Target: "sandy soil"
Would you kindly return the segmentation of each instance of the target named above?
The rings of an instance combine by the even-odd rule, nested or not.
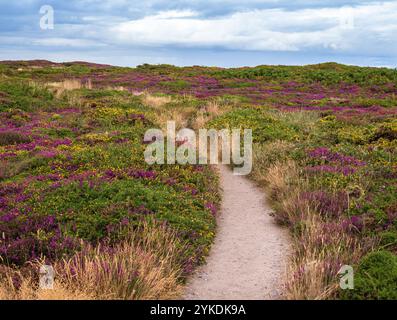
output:
[[[187,284],[184,299],[191,299],[278,299],[282,298],[282,280],[286,270],[290,240],[287,230],[277,225],[269,214],[271,210],[265,201],[263,192],[245,177],[234,175],[228,167],[220,166],[221,185],[223,190],[223,201],[218,224],[217,236],[210,252],[206,265],[200,267]]]

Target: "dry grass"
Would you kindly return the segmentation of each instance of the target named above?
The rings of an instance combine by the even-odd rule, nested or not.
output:
[[[175,121],[176,130],[180,130],[180,129],[188,127],[190,120],[195,113],[195,108],[191,106],[186,106],[180,101],[176,101],[164,108],[160,109],[156,109],[154,114],[156,122],[163,131],[166,132],[167,122],[170,121]]]
[[[167,121],[174,121],[176,126],[177,131],[178,130],[186,127],[188,123],[187,116],[189,112],[188,110],[182,110],[175,108],[171,108],[173,109],[166,110],[162,112],[159,112],[155,114],[156,119],[156,123],[158,123],[161,129],[166,133]]]
[[[150,108],[154,110],[155,121],[165,133],[167,125],[167,121],[174,121],[176,124],[176,129],[180,129],[186,127],[188,122],[189,115],[191,112],[191,108],[187,107],[180,101],[174,100],[169,96],[157,96],[146,93],[142,95],[142,103]]]
[[[293,253],[289,263],[289,268],[285,283],[286,290],[285,295],[287,299],[325,299],[334,298],[339,287],[337,273],[342,264],[355,264],[370,248],[372,244],[364,242],[340,227],[342,223],[338,220],[326,220],[312,208],[307,200],[301,198],[302,191],[307,190],[307,182],[300,172],[297,164],[292,161],[281,160],[269,164],[266,160],[260,169],[256,167],[252,177],[265,187],[268,195],[275,209],[275,217],[278,222],[289,225],[293,233],[293,241],[292,245]],[[287,145],[275,141],[269,148],[281,151],[286,150]],[[278,156],[283,159],[282,152]]]
[[[147,93],[143,95],[142,100],[144,104],[152,108],[157,109],[158,109],[171,102],[172,100],[173,99],[169,96],[157,96]]]
[[[128,89],[123,86],[108,86],[104,89],[107,90],[122,91],[128,91]]]
[[[142,96],[142,103],[155,111],[156,122],[160,125],[161,129],[165,130],[167,121],[175,121],[177,130],[178,129],[189,127],[196,130],[204,127],[207,122],[231,109],[231,107],[227,105],[222,105],[216,101],[210,101],[205,105],[198,109],[194,103],[194,98],[188,95],[184,95],[178,98],[169,96],[160,96],[144,93]]]
[[[165,227],[146,223],[138,232],[134,232],[124,241],[112,248],[100,246],[94,247],[89,246],[69,259],[56,262],[53,266],[55,271],[55,284],[53,290],[38,289],[37,282],[32,276],[27,276],[11,269],[7,272],[2,274],[2,280],[0,286],[0,299],[27,299],[31,300],[52,299],[124,299],[128,300],[135,299],[170,299],[177,298],[181,291],[181,270],[179,262],[182,248],[178,244],[174,233]],[[16,274],[20,280],[18,288],[13,284]],[[34,270],[38,270],[40,262],[36,263]]]
[[[193,125],[194,129],[197,129],[204,128],[205,124],[209,121],[208,117],[202,112],[199,112],[196,117]]]
[[[53,88],[58,88],[64,90],[71,90],[80,89],[83,87],[81,81],[77,79],[66,79],[64,80],[59,82],[55,82],[49,83],[47,85]]]
[[[221,111],[220,105],[215,101],[210,101],[205,107],[205,111],[209,113],[211,115],[215,117],[221,114],[220,109]]]
[[[64,80],[59,82],[55,82],[47,83],[46,86],[53,90],[57,98],[61,97],[64,92],[66,91],[70,91],[78,89],[86,88],[87,89],[92,89],[93,87],[91,79],[89,79],[84,83],[80,82],[82,81],[78,79],[66,79]]]
[[[193,123],[192,127],[197,130],[197,129],[204,128],[206,123],[215,118],[231,110],[231,107],[228,105],[222,105],[217,101],[209,101],[207,104],[198,111],[194,120]]]
[[[92,300],[93,296],[89,296],[84,292],[73,291],[72,289],[67,288],[61,284],[57,281],[55,281],[54,288],[50,290],[48,289],[41,289],[37,287],[37,282],[26,276],[19,275],[19,279],[22,279],[17,289],[14,284],[13,279],[11,273],[5,277],[0,285],[0,300]],[[13,277],[15,277],[15,272],[13,272]]]
[[[295,254],[290,262],[287,283],[287,298],[292,299],[321,299],[334,298],[339,288],[339,286],[337,274],[342,264],[355,264],[359,259],[367,250],[358,239],[338,228],[339,222],[330,223],[322,220],[317,212],[316,212],[305,203],[296,198],[297,206],[306,207],[295,211],[301,213],[300,231],[295,235],[294,244],[294,248]]]

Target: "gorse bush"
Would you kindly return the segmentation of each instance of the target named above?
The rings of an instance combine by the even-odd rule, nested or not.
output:
[[[209,128],[213,127],[215,128],[244,129],[251,129],[253,133],[253,138],[254,142],[260,142],[278,140],[293,140],[297,138],[297,131],[295,127],[279,120],[270,114],[258,109],[252,109],[248,108],[246,109],[234,110],[219,117],[209,122],[206,126]]]
[[[181,166],[147,165],[143,159],[145,130],[155,127],[165,129],[167,120],[175,120],[177,128],[252,129],[254,144],[252,178],[265,188],[273,206],[275,219],[291,229],[294,250],[285,286],[285,297],[292,299],[322,299],[343,297],[349,299],[395,299],[395,263],[397,224],[397,149],[396,122],[397,70],[346,66],[334,63],[305,66],[263,66],[231,69],[142,65],[136,68],[124,68],[82,63],[57,64],[46,61],[0,63],[0,268],[0,275],[5,275],[0,294],[10,293],[13,298],[44,297],[45,293],[27,289],[38,282],[36,278],[25,274],[25,268],[39,260],[54,264],[63,276],[57,284],[60,296],[72,298],[173,298],[184,279],[205,257],[215,236],[215,220],[219,201],[218,178],[210,167],[195,165]],[[341,293],[338,288],[338,269],[345,264],[356,266],[356,290]],[[145,237],[164,231],[160,225],[165,225],[172,237],[160,236],[156,239],[168,239],[172,248],[162,245],[146,251]],[[72,283],[75,266],[81,271],[76,287]],[[149,221],[155,225],[153,231],[146,231],[141,227]],[[116,267],[120,262],[126,272],[118,278]],[[9,272],[21,274],[18,287]],[[165,254],[166,249],[176,253],[177,260]],[[126,241],[132,229],[134,234],[133,242]],[[124,274],[134,273],[131,280]]]
[[[363,85],[372,84],[380,84],[395,83],[397,80],[397,71],[385,68],[366,68],[350,66],[346,66],[334,63],[325,63],[317,65],[299,67],[285,66],[260,66],[252,68],[242,68],[223,70],[218,70],[211,72],[214,75],[226,78],[255,79],[259,78],[274,81],[290,80],[308,82],[319,82],[328,85],[332,85],[340,83],[351,83]]]
[[[341,296],[346,299],[397,299],[397,257],[391,253],[386,251],[380,251],[371,253],[364,257],[361,262],[360,262],[354,275],[354,290],[347,290],[342,292]]]
[[[386,231],[381,233],[380,234],[380,244],[383,248],[394,252],[397,253],[397,231]]]
[[[177,167],[146,164],[143,157],[146,145],[143,141],[144,131],[156,125],[156,110],[140,97],[128,93],[106,90],[101,94],[86,88],[67,90],[59,97],[48,98],[46,103],[53,102],[60,105],[36,110],[34,104],[21,105],[18,95],[7,94],[20,109],[7,107],[1,113],[0,138],[0,263],[18,273],[39,260],[57,266],[59,295],[66,297],[73,297],[127,299],[166,298],[176,297],[181,283],[205,257],[214,237],[216,211],[218,202],[217,177],[211,169],[201,166],[189,166]],[[37,278],[21,274],[22,289],[11,281],[1,291],[11,290],[10,295],[16,298],[30,297],[34,299],[47,296],[33,290],[37,284]],[[156,247],[148,248],[150,239],[165,228],[173,237],[159,237]],[[84,264],[67,269],[68,259],[80,259]],[[23,89],[19,93],[46,99],[18,83]],[[73,269],[78,267],[82,270],[81,279],[72,287],[75,277]],[[153,230],[147,233],[142,226],[148,221],[153,224]],[[117,273],[119,264],[125,265],[124,279]],[[94,280],[92,271],[103,268]],[[100,282],[107,291],[95,290]],[[180,112],[182,105],[176,103],[174,112]],[[135,237],[127,239],[132,228]],[[158,242],[164,240],[164,250]],[[33,292],[27,289],[32,284]],[[108,262],[112,272],[108,273]],[[30,268],[30,274],[37,272]]]
[[[387,230],[388,234],[395,234],[397,217],[395,213],[396,195],[395,147],[396,140],[393,134],[393,116],[362,117],[361,113],[345,115],[342,111],[321,112],[321,108],[311,112],[282,112],[263,107],[237,108],[210,121],[206,126],[220,128],[253,128],[254,153],[252,178],[266,187],[268,196],[274,205],[276,221],[289,226],[296,239],[295,246],[296,254],[292,264],[290,276],[287,282],[287,297],[292,298],[323,298],[338,297],[338,283],[337,272],[342,264],[357,264],[363,255],[377,246],[377,234],[382,230]],[[384,237],[382,247],[394,251],[393,239]]]
[[[32,82],[22,81],[8,80],[10,81],[0,81],[0,92],[6,99],[0,99],[0,112],[9,109],[17,108],[26,111],[32,111],[40,108],[42,109],[51,106],[51,102],[53,101],[54,97],[52,93],[44,87],[38,84]]]

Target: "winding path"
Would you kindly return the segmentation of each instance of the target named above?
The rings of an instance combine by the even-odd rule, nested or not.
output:
[[[184,298],[188,300],[193,299],[201,300],[206,299],[212,300],[217,299],[223,300],[230,299],[282,299],[282,290],[283,276],[286,270],[290,242],[288,231],[277,225],[269,214],[271,210],[265,201],[263,192],[245,177],[234,175],[230,169],[225,166],[220,167],[221,184],[223,191],[223,199],[221,213],[218,222],[217,236],[204,266],[200,267],[187,284]]]

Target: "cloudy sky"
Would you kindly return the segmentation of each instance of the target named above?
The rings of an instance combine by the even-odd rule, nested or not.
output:
[[[48,59],[54,61],[66,61],[81,60],[125,66],[132,66],[143,63],[168,63],[177,65],[248,66],[263,64],[304,64],[334,61],[348,64],[397,67],[397,1],[288,0],[173,0],[146,0],[138,1],[116,0],[70,0],[64,1],[42,0],[0,0],[0,60],[19,59]],[[54,13],[54,28],[48,28],[50,21],[46,19],[51,13],[45,5],[53,7]]]

